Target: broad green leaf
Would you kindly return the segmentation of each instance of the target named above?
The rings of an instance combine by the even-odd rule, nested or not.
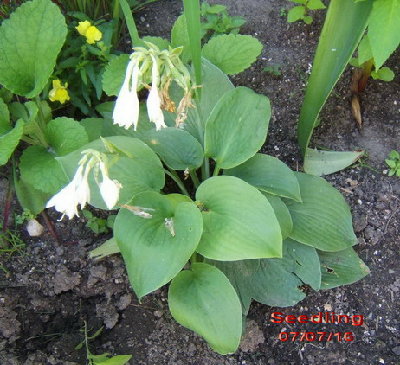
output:
[[[57,118],[49,122],[46,132],[49,144],[54,148],[57,155],[59,156],[63,156],[75,150],[88,143],[88,137],[85,129],[82,125],[73,119],[64,117]]]
[[[368,35],[370,42],[371,48],[375,63],[377,69],[381,68],[383,64],[396,49],[399,45],[400,41],[400,1],[396,0],[379,0],[373,2],[373,5],[368,26]]]
[[[210,41],[206,44],[204,46],[202,50],[202,56],[204,57],[214,64],[227,74],[236,74],[242,72],[253,64],[262,51],[262,45],[256,38],[249,35],[230,34],[228,35],[219,35],[212,37]]]
[[[33,0],[23,4],[6,20],[2,24],[0,28],[0,83],[14,93],[30,98],[37,96],[45,86],[53,71],[57,57],[65,40],[67,33],[67,26],[59,8],[49,0]]]
[[[174,49],[183,45],[183,51],[180,57],[184,63],[188,63],[191,59],[190,48],[190,43],[185,16],[181,14],[177,19],[174,24],[171,31],[171,45]]]
[[[328,252],[318,251],[318,253],[321,265],[322,278],[321,285],[321,289],[330,289],[338,286],[351,284],[361,279],[370,273],[369,269],[352,248],[348,248],[338,252]]]
[[[349,151],[325,151],[307,148],[304,164],[304,171],[309,174],[317,176],[327,175],[343,169],[352,164],[362,157],[366,153],[363,151],[357,151],[353,152]]]
[[[266,139],[271,111],[270,104],[268,98],[262,95],[257,94],[250,89],[245,87],[238,87],[223,96],[213,110],[206,123],[205,132],[205,142],[204,147],[206,156],[211,157],[215,160],[218,168],[227,169],[232,168],[246,161],[253,156],[261,147]]]
[[[305,15],[306,10],[305,6],[295,6],[288,11],[287,18],[287,22],[291,23],[302,19]]]
[[[136,294],[140,298],[166,284],[179,273],[196,249],[202,233],[202,215],[194,203],[183,202],[174,205],[167,197],[154,192],[146,192],[136,196],[128,205],[134,207],[143,207],[152,218],[144,218],[130,208],[121,209],[114,224],[114,234],[126,265],[130,282]]]
[[[309,143],[317,117],[328,96],[345,68],[364,33],[372,6],[373,0],[369,0],[356,3],[346,0],[336,0],[330,2],[326,17],[315,56],[313,64],[312,72],[307,85],[306,93],[300,114],[298,129],[298,135],[299,143],[304,156]]]
[[[178,323],[194,331],[203,337],[215,351],[221,354],[226,354],[235,352],[239,345],[242,333],[242,314],[241,305],[233,287],[223,273],[213,266],[202,263],[196,263],[191,266],[190,270],[183,271],[177,275],[170,285],[168,296],[169,307],[172,315]]]
[[[149,131],[142,139],[151,148],[158,154],[163,162],[169,167],[174,170],[184,170],[188,168],[190,170],[196,169],[202,165],[204,153],[201,144],[191,135],[186,131],[171,127],[167,128],[164,128],[158,131],[154,130]]]
[[[15,127],[9,131],[2,135],[0,135],[0,166],[5,164],[7,162],[17,146],[20,140],[23,135],[23,120],[19,119],[17,122]]]
[[[286,239],[290,234],[293,228],[293,222],[289,211],[286,205],[279,197],[265,193],[263,193],[267,198],[273,209],[276,217],[280,225],[281,231],[282,239]]]
[[[197,251],[204,256],[211,259],[227,261],[258,258],[281,257],[282,243],[281,230],[273,209],[266,198],[255,188],[236,177],[226,176],[218,176],[206,180],[199,187],[196,194],[196,198],[203,215],[204,229],[203,235],[199,244]]]
[[[35,189],[35,187],[30,184],[25,182],[22,180],[17,180],[15,183],[15,188],[17,197],[19,203],[23,209],[28,209],[32,214],[37,215],[45,208],[47,201],[51,198],[51,194],[45,193],[39,190]]]
[[[11,129],[10,118],[10,113],[8,108],[4,101],[0,97],[0,137],[3,133],[4,134],[10,130]]]
[[[45,193],[54,194],[60,190],[62,186],[68,182],[68,179],[61,166],[56,159],[56,156],[41,146],[35,145],[27,148],[23,153],[21,157],[19,166],[22,180],[26,183]]]
[[[295,173],[299,182],[302,201],[301,203],[287,200],[286,203],[291,214],[293,222],[293,229],[289,237],[304,244],[317,248],[321,250],[330,252],[342,250],[358,243],[352,227],[352,219],[350,209],[342,195],[328,183],[324,179],[302,173]]]
[[[302,281],[317,290],[319,289],[321,282],[321,273],[319,259],[315,249],[291,240],[285,240],[283,243],[283,257],[279,259],[244,260],[231,262],[213,261],[212,263],[218,267],[228,278],[235,289],[241,301],[243,308],[243,312],[247,314],[252,298],[263,304],[273,306],[285,307],[294,305],[305,298],[305,293],[298,288],[303,285]]]
[[[203,145],[204,143],[204,130],[205,124],[212,110],[223,95],[229,91],[235,88],[229,79],[222,71],[207,60],[203,58],[202,61],[202,68],[203,81],[200,101],[198,98],[194,100],[195,107],[188,110],[188,117],[185,123],[185,129],[190,133]]]
[[[103,89],[105,93],[109,96],[116,96],[118,95],[124,81],[126,72],[126,69],[129,62],[130,56],[129,54],[122,54],[113,58],[112,58],[106,67],[102,79]]]
[[[371,75],[373,79],[377,79],[385,81],[391,81],[393,80],[395,75],[393,71],[388,67],[383,67],[375,71],[372,71]]]
[[[238,177],[256,187],[260,190],[270,194],[286,197],[297,201],[301,201],[299,185],[293,171],[288,168],[288,166],[276,158],[265,154],[257,153],[256,155],[242,164],[237,166],[232,169],[224,170],[224,175],[230,175]]]
[[[105,121],[103,118],[85,118],[80,121],[80,125],[84,127],[85,130],[88,138],[88,142],[91,142],[103,136],[102,132]]]
[[[131,200],[134,195],[146,191],[158,191],[163,188],[165,182],[164,177],[164,171],[161,162],[155,153],[144,143],[136,138],[121,136],[107,137],[106,141],[112,144],[122,152],[118,158],[114,161],[114,156],[109,158],[113,162],[109,169],[110,178],[118,180],[122,187],[120,191],[119,203],[122,204]],[[71,181],[78,167],[82,151],[88,149],[94,149],[103,152],[107,152],[103,142],[100,140],[96,140],[67,155],[58,158]],[[99,189],[92,172],[89,175],[89,183],[91,194],[90,204],[101,209],[106,209],[105,204],[99,192]]]

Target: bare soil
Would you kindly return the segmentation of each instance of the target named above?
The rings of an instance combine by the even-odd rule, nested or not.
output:
[[[85,350],[73,349],[82,339],[82,329],[85,319],[92,330],[105,326],[101,335],[90,343],[92,353],[133,354],[131,364],[351,364],[400,364],[400,328],[399,324],[400,294],[400,178],[384,176],[384,159],[392,149],[400,150],[400,53],[396,52],[387,63],[396,73],[395,80],[390,83],[371,81],[362,97],[363,128],[358,130],[351,114],[350,97],[351,70],[347,70],[335,88],[321,114],[322,122],[312,140],[313,145],[340,150],[365,149],[369,158],[326,179],[341,191],[350,205],[354,216],[354,226],[359,242],[355,249],[371,270],[371,274],[356,284],[327,291],[311,292],[305,300],[290,308],[273,308],[253,303],[250,311],[247,331],[239,351],[232,356],[221,356],[211,351],[201,338],[177,324],[169,314],[166,299],[166,287],[150,295],[139,304],[129,285],[122,260],[117,254],[95,263],[87,258],[88,251],[100,245],[108,236],[95,236],[85,225],[83,219],[58,222],[55,212],[48,212],[59,237],[58,243],[48,232],[38,238],[29,238],[23,229],[21,234],[26,243],[25,251],[1,263],[10,273],[0,272],[0,365],[85,364]],[[274,108],[268,139],[262,151],[280,158],[294,169],[301,169],[301,161],[296,139],[296,124],[304,92],[307,75],[316,47],[325,12],[316,12],[314,23],[308,26],[302,23],[288,24],[280,9],[287,9],[292,5],[284,0],[221,0],[209,2],[229,4],[231,15],[243,15],[248,20],[241,33],[255,35],[264,45],[263,55],[249,70],[232,78],[234,84],[248,86],[269,97]],[[168,37],[171,25],[181,12],[181,2],[176,0],[162,0],[147,7],[136,16],[140,33]],[[296,315],[332,311],[339,314],[363,315],[365,319],[363,326],[325,324],[304,326],[270,323],[270,315],[275,311]],[[353,342],[280,342],[277,336],[285,327],[287,331],[352,331],[356,337]],[[276,77],[262,70],[268,65],[280,65],[281,75]],[[0,201],[4,201],[7,182],[3,178],[0,182]]]

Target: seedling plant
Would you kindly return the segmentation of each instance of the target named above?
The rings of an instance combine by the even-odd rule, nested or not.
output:
[[[394,150],[392,150],[389,154],[387,159],[385,159],[386,164],[388,165],[390,169],[389,168],[388,176],[399,176],[400,178],[400,155],[398,151]]]
[[[200,4],[196,1],[184,0],[184,13],[173,26],[170,40],[155,37],[139,38],[133,19],[125,12],[134,53],[118,55],[109,62],[102,79],[103,90],[115,100],[100,106],[104,117],[97,121],[53,120],[47,123],[48,146],[39,148],[44,162],[29,176],[40,182],[50,171],[49,182],[58,170],[57,190],[44,202],[72,220],[88,203],[98,209],[119,210],[114,225],[114,238],[107,243],[122,254],[132,288],[139,299],[167,284],[169,308],[173,317],[182,325],[200,334],[216,352],[223,354],[233,353],[238,348],[242,334],[243,316],[247,315],[252,300],[274,306],[292,306],[305,297],[304,285],[317,291],[355,282],[368,274],[368,269],[352,248],[357,242],[348,205],[340,193],[321,178],[293,171],[275,157],[258,153],[267,137],[271,108],[268,98],[242,86],[234,87],[227,75],[241,72],[252,64],[261,51],[261,44],[254,37],[243,35],[217,35],[201,46]],[[49,45],[43,54],[35,49],[29,51],[48,73],[39,75],[26,68],[12,78],[0,77],[0,83],[17,95],[36,97],[47,84],[56,57],[48,57]],[[58,10],[49,0],[34,0],[20,7],[10,21],[24,15],[32,4],[52,10],[51,24],[63,23]],[[2,137],[13,149],[22,134],[15,136],[10,122],[6,117],[8,132]],[[17,57],[15,46],[4,42],[0,35],[0,48]],[[66,32],[62,31],[53,53],[60,48]],[[0,58],[0,73],[7,65],[7,60]],[[23,119],[18,126],[23,130],[26,123]],[[25,29],[20,22],[17,29]],[[2,25],[0,32],[8,32]],[[145,95],[145,102],[138,96]]]

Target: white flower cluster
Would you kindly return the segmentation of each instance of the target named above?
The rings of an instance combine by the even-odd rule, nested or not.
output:
[[[107,159],[104,154],[94,150],[87,150],[82,152],[83,156],[79,163],[79,166],[71,182],[48,201],[46,208],[54,207],[55,209],[63,214],[61,220],[66,214],[70,220],[75,216],[79,216],[78,211],[78,204],[82,210],[90,200],[90,189],[88,181],[89,172],[93,169],[96,183],[99,187],[100,193],[108,209],[112,209],[118,201],[119,197],[119,191],[122,186],[117,180],[113,180],[109,177],[106,164]],[[102,178],[100,182],[98,178],[98,171],[101,172]]]
[[[172,112],[177,112],[177,117],[176,122],[177,126],[183,123],[186,118],[186,109],[191,106],[191,85],[190,74],[179,58],[182,48],[178,48],[160,51],[158,47],[151,43],[145,42],[148,49],[141,47],[135,48],[127,67],[124,81],[115,104],[113,115],[113,119],[114,123],[127,129],[132,126],[136,130],[138,125],[139,115],[139,100],[137,92],[144,87],[150,90],[148,95],[146,104],[149,120],[156,125],[156,130],[166,127],[162,109]],[[184,95],[177,108],[169,95],[169,87],[173,79],[184,91]],[[147,85],[151,82],[151,86]]]

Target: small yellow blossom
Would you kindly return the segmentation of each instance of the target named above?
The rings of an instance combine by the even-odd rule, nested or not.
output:
[[[91,25],[92,24],[88,21],[82,21],[84,22],[79,22],[78,26],[74,28],[76,28],[80,35],[85,36],[88,29]]]
[[[88,21],[83,21],[85,22],[79,22],[78,26],[74,28],[76,28],[80,35],[85,36],[88,44],[93,44],[98,41],[100,41],[102,37],[102,33],[101,32],[98,28],[94,26]]]
[[[67,88],[68,86],[68,82],[63,85],[62,85],[60,80],[53,80],[52,85],[53,85],[53,89],[49,91],[49,100],[53,102],[58,101],[62,104],[64,104],[67,100],[71,100],[70,99]]]
[[[100,30],[94,26],[90,26],[87,30],[86,34],[87,42],[88,44],[92,44],[96,42],[101,40],[102,36],[102,34]]]

